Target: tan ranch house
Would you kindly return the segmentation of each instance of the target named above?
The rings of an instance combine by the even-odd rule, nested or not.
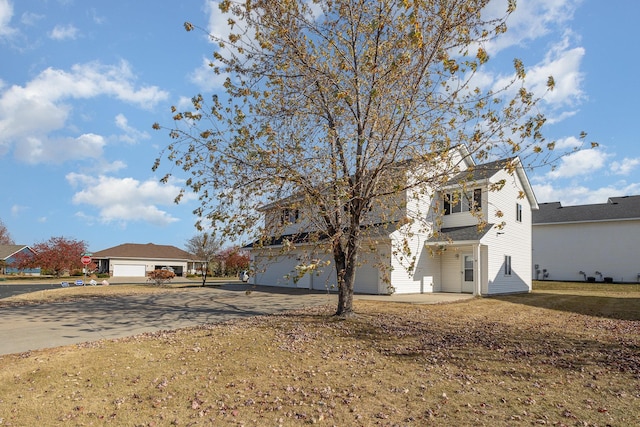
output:
[[[453,292],[485,295],[530,292],[532,284],[532,212],[539,208],[525,171],[519,159],[515,158],[477,165],[463,145],[450,150],[451,161],[459,165],[459,174],[452,176],[443,188],[426,191],[407,190],[400,194],[400,212],[392,214],[397,218],[415,216],[423,226],[411,233],[398,220],[379,225],[375,238],[362,243],[369,248],[374,245],[372,252],[361,251],[360,259],[364,261],[357,269],[354,292],[366,294]],[[275,236],[268,246],[249,246],[253,273],[250,280],[255,285],[294,287],[321,290],[334,290],[337,282],[331,254],[319,253],[316,247],[305,243],[304,236],[307,228],[302,215],[282,207],[285,203],[271,203],[263,208],[266,222],[287,216],[289,223],[281,236]],[[330,265],[310,274],[296,275],[303,260],[331,261]],[[406,261],[397,255],[406,236],[410,236],[411,252],[417,255],[414,268],[407,268]],[[297,241],[294,249],[284,254],[279,250],[288,237]],[[459,197],[456,204],[447,200],[457,200],[451,195],[462,190],[461,182],[465,182],[465,197]],[[507,166],[513,167],[511,174],[505,170]],[[487,224],[483,227],[478,226],[479,220]],[[409,180],[410,171],[405,174]]]
[[[114,277],[146,277],[148,272],[158,269],[172,269],[177,276],[185,276],[193,270],[196,262],[193,255],[176,247],[167,245],[157,245],[152,243],[142,244],[127,243],[99,251],[92,254],[92,260],[98,265],[98,273],[106,273]]]

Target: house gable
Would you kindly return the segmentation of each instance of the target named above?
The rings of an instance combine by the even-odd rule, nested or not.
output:
[[[6,264],[2,268],[5,274],[15,274],[17,273],[33,275],[39,275],[41,271],[40,267],[34,268],[30,268],[22,270],[10,266],[12,262],[14,262],[17,255],[22,253],[26,253],[30,256],[36,255],[35,254],[34,250],[28,246],[24,245],[0,245],[0,259]]]

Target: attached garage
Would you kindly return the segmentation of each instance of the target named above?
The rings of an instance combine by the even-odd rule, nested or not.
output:
[[[145,265],[131,264],[113,264],[113,277],[146,277],[146,269]]]
[[[295,287],[309,287],[308,281],[304,280],[302,284],[299,280],[296,284],[292,277],[297,273],[295,268],[299,263],[295,255],[290,255],[271,258],[267,256],[257,256],[254,261],[255,275],[255,284],[270,286]]]
[[[134,244],[128,243],[94,253],[92,257],[98,267],[98,273],[106,273],[118,277],[146,277],[146,273],[161,268],[172,268],[176,276],[183,276],[189,272],[195,270],[194,266],[195,262],[192,255],[178,248],[166,245],[144,244]]]
[[[380,283],[379,276],[379,272],[378,268],[370,264],[363,264],[357,268],[354,286],[354,292],[368,294],[380,294],[379,283]]]

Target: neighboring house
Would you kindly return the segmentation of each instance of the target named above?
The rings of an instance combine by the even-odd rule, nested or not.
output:
[[[148,272],[158,269],[172,269],[177,276],[186,275],[193,267],[194,260],[192,254],[173,246],[164,245],[127,243],[93,253],[92,260],[98,265],[98,273],[108,273],[112,276],[119,277],[145,277]]]
[[[40,268],[30,268],[21,270],[13,266],[12,265],[17,258],[24,256],[32,257],[36,253],[29,246],[23,245],[0,245],[0,273],[9,275],[12,274],[20,274],[38,276],[42,273]]]
[[[451,292],[487,295],[531,291],[531,214],[538,206],[526,174],[518,158],[476,165],[464,146],[460,146],[456,155],[461,172],[458,176],[452,177],[446,186],[438,191],[419,189],[407,190],[397,195],[394,205],[401,207],[391,215],[395,219],[380,224],[372,219],[370,225],[375,225],[376,231],[362,243],[361,264],[357,268],[354,292],[370,294]],[[337,280],[332,257],[329,253],[318,253],[316,248],[306,240],[309,225],[304,220],[306,216],[296,209],[282,208],[287,203],[275,203],[263,208],[267,227],[270,221],[285,220],[289,223],[282,237],[272,240],[268,246],[249,245],[253,273],[251,280],[253,284],[326,290],[335,289]],[[413,269],[407,268],[407,259],[399,255],[406,244],[416,256]],[[298,274],[309,262],[325,266],[310,274]],[[461,191],[461,181],[465,182],[466,197],[451,198],[452,193]],[[295,249],[288,251],[279,250],[292,241]],[[505,166],[514,167],[512,175],[505,170]],[[403,177],[410,179],[408,170]],[[406,217],[417,220],[407,222]],[[417,223],[421,223],[420,229],[415,228]]]
[[[623,197],[610,197],[607,203],[571,206],[563,206],[558,202],[540,204],[540,210],[533,214],[533,278],[538,280],[618,282],[640,282],[640,256],[638,250],[640,239],[640,195]]]

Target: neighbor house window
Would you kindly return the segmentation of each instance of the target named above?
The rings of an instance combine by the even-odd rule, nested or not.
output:
[[[281,219],[281,224],[295,223],[298,221],[299,217],[299,210],[297,209],[292,209],[286,208],[282,210]]]
[[[511,256],[507,255],[505,255],[504,266],[504,273],[506,276],[510,276],[512,272],[511,267]]]
[[[518,203],[516,205],[516,221],[518,222],[522,222],[522,205]]]
[[[471,209],[478,210],[482,207],[482,189],[475,189],[462,195],[458,192],[446,193],[444,195],[444,215],[448,215],[454,213],[467,212],[473,210]]]

